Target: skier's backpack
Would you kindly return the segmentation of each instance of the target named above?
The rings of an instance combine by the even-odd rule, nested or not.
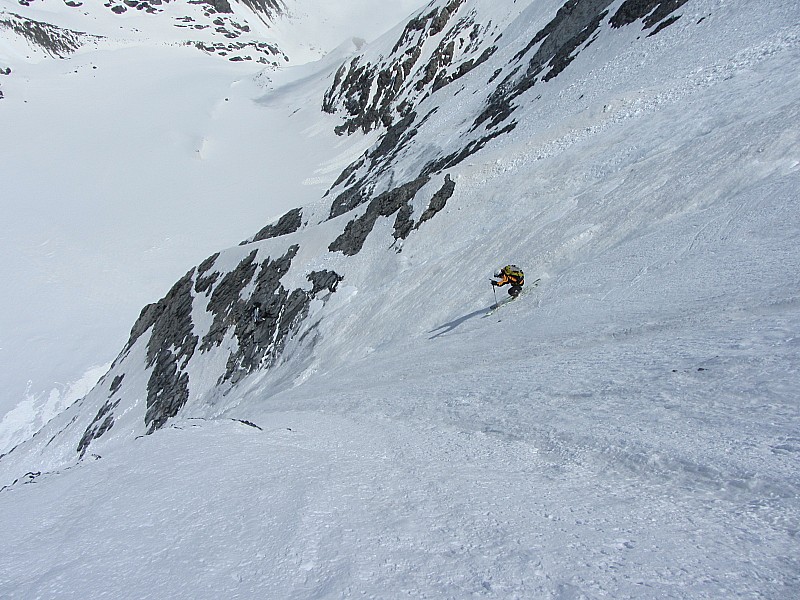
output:
[[[508,277],[512,284],[517,285],[524,285],[524,274],[522,270],[515,265],[507,265],[503,268],[502,272]]]

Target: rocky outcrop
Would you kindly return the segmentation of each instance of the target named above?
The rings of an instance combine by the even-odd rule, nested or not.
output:
[[[425,177],[420,177],[415,180],[379,195],[370,202],[365,213],[349,222],[345,228],[344,232],[329,245],[330,252],[341,252],[346,255],[352,256],[360,251],[367,237],[372,230],[377,219],[381,216],[387,217],[399,211],[403,207],[407,207],[402,216],[407,215],[409,210],[408,205],[415,195],[427,182],[429,178]],[[406,230],[402,219],[395,223],[395,237],[399,237],[396,232]]]
[[[243,4],[249,7],[257,14],[259,14],[269,18],[276,16],[285,10],[284,3],[278,0],[238,0]]]
[[[569,0],[558,11],[554,18],[532,38],[525,48],[516,55],[509,67],[510,73],[490,96],[485,109],[474,122],[474,129],[482,125],[487,129],[491,129],[508,119],[515,109],[513,101],[540,81],[546,82],[562,73],[580,52],[582,47],[588,46],[596,35],[602,22],[608,15],[608,9],[613,0]],[[675,21],[677,17],[664,21],[667,17],[684,4],[687,0],[626,0],[609,20],[612,27],[618,28],[645,18],[644,27],[649,28],[662,21],[665,26]],[[664,27],[659,27],[655,33]]]
[[[112,428],[114,421],[112,411],[119,403],[119,401],[113,402],[107,401],[101,408],[89,426],[85,431],[78,444],[77,451],[82,459],[92,441],[101,437]]]
[[[232,13],[233,11],[230,4],[228,0],[204,0],[204,2],[214,8],[217,12],[224,13]]]
[[[398,152],[414,138],[417,132],[415,125],[417,117],[416,113],[412,112],[388,129],[373,149],[369,151],[360,159],[345,169],[334,184],[332,189],[338,186],[346,188],[332,201],[329,215],[331,219],[346,213],[369,200],[375,185],[375,181],[392,166],[392,162]]]
[[[286,63],[289,59],[276,44],[255,37],[247,20],[257,18],[263,21],[277,16],[285,11],[285,5],[279,0],[189,0],[189,5],[195,5],[188,15],[170,18],[174,27],[186,30],[187,36],[185,43],[205,52],[233,61],[253,61],[263,64],[277,65]],[[88,42],[100,38],[85,33],[62,28],[12,13],[5,13],[0,19],[0,29],[6,28],[27,39],[30,43],[43,49],[54,57],[64,58]],[[113,14],[123,15],[131,11],[154,16],[164,14],[164,6],[173,0],[105,0],[102,5]],[[70,0],[64,3],[70,8],[79,8],[84,4]],[[234,10],[237,4],[248,7],[244,12],[240,8],[238,13]],[[30,6],[30,0],[20,1],[23,6]]]
[[[208,13],[225,15],[235,13],[231,3],[244,5],[260,16],[269,18],[281,13],[284,9],[283,3],[278,0],[189,0],[189,3],[203,5]],[[105,6],[119,15],[130,9],[151,13],[162,12],[161,5],[168,3],[172,0],[106,0]]]
[[[290,246],[282,256],[259,261],[257,248],[246,254],[232,270],[224,272],[214,269],[220,254],[212,255],[175,284],[163,299],[144,308],[132,330],[127,344],[115,366],[119,366],[140,339],[147,335],[145,367],[149,369],[144,423],[147,434],[162,427],[183,408],[190,398],[191,364],[201,353],[227,352],[225,371],[219,377],[217,385],[234,385],[251,372],[272,365],[307,314],[312,300],[334,293],[343,277],[333,271],[312,271],[306,277],[312,288],[286,289],[280,282],[290,269],[300,246]],[[118,400],[113,400],[123,387],[124,374],[119,374],[111,381],[109,400],[86,429],[78,445],[78,453],[83,455],[91,443],[112,428]],[[198,332],[192,317],[193,311],[204,311],[210,323],[205,332]]]
[[[129,9],[135,10],[150,14],[156,14],[162,12],[161,4],[167,3],[171,0],[108,0],[103,4],[115,14],[123,14]]]
[[[0,29],[5,28],[25,38],[32,44],[41,48],[54,57],[63,58],[73,53],[85,43],[99,38],[86,33],[57,27],[53,25],[31,19],[12,13],[7,13],[0,17]]]
[[[263,228],[252,238],[241,243],[240,245],[260,241],[293,233],[302,227],[302,208],[295,208],[284,214],[276,223],[268,225]]]
[[[670,16],[677,9],[683,5],[689,0],[626,0],[609,21],[613,28],[619,28],[639,20],[643,21],[644,30],[658,25],[658,30],[667,21],[671,24],[677,20],[680,16]]]
[[[237,267],[223,276],[219,283],[204,291],[212,294],[207,306],[207,311],[213,314],[213,321],[209,330],[203,338],[201,349],[205,351],[221,344],[229,327],[243,317],[242,307],[237,305],[241,300],[241,292],[250,282],[258,269],[258,265],[255,261],[257,250],[253,250],[239,263]]]
[[[442,187],[435,193],[426,209],[420,217],[414,228],[418,229],[421,224],[429,220],[445,207],[448,199],[453,195],[455,188],[455,183],[448,174],[446,175]]]
[[[238,347],[228,358],[226,371],[220,380],[235,383],[268,359],[277,355],[285,342],[297,313],[301,312],[307,295],[303,290],[287,291],[279,281],[288,271],[299,247],[293,244],[284,255],[274,260],[268,258],[259,265],[255,261],[256,251],[251,252],[236,268],[225,276],[215,288],[208,305],[209,312],[213,313],[214,319],[210,329],[203,339],[201,348],[205,351],[221,345],[225,336],[231,332],[235,335]],[[242,290],[254,281],[253,293],[247,298],[242,298]]]
[[[443,185],[417,223],[412,220],[415,196],[431,179],[454,167],[518,126],[510,117],[516,109],[515,100],[539,82],[548,82],[563,73],[578,55],[596,39],[606,18],[614,29],[642,20],[644,27],[656,33],[678,18],[670,15],[687,0],[625,0],[609,18],[612,0],[567,0],[553,17],[525,43],[524,38],[512,60],[492,73],[484,108],[459,136],[460,145],[436,156],[426,151],[427,163],[398,181],[395,165],[414,148],[415,140],[437,108],[419,118],[422,101],[492,58],[499,36],[488,36],[489,24],[481,25],[475,7],[462,0],[442,1],[428,6],[407,23],[388,56],[379,55],[371,62],[365,52],[341,67],[324,98],[323,110],[341,113],[343,122],[336,132],[342,133],[386,127],[378,143],[343,171],[328,193],[333,195],[328,219],[333,219],[366,204],[366,210],[349,221],[342,232],[329,246],[329,250],[351,256],[359,252],[379,217],[395,216],[394,240],[404,238],[437,213],[454,191],[455,183],[446,174]],[[423,55],[423,47],[436,48]]]
[[[440,6],[428,9],[409,21],[395,44],[390,56],[371,64],[360,55],[340,68],[323,101],[323,111],[344,114],[344,123],[337,128],[337,133],[344,134],[360,130],[367,132],[378,127],[390,127],[399,120],[405,119],[414,106],[422,99],[455,81],[488,59],[496,49],[489,42],[486,33],[489,26],[478,23],[474,13],[459,15],[466,0],[450,0]],[[433,43],[433,50],[423,54],[423,48]]]
[[[191,316],[193,299],[192,290],[194,269],[173,286],[169,293],[155,306],[152,330],[147,350],[147,366],[153,368],[147,385],[147,407],[145,422],[148,433],[158,429],[171,417],[175,416],[188,400],[189,395],[187,366],[198,344],[198,337],[194,334]]]
[[[242,61],[254,61],[264,64],[276,65],[290,60],[277,45],[252,37],[250,25],[237,18],[229,0],[197,0],[205,5],[203,15],[204,19],[199,22],[189,16],[179,19],[175,26],[181,28],[185,28],[193,32],[205,32],[217,39],[211,40],[205,39],[192,42],[194,46],[200,50],[235,62]],[[276,0],[240,0],[240,3],[247,6],[263,19],[277,15],[281,10],[281,4]]]
[[[288,57],[273,44],[258,41],[216,42],[208,42],[198,41],[193,44],[198,49],[204,52],[217,55],[233,62],[246,61],[253,61],[263,64],[275,64],[288,61]],[[226,33],[225,38],[235,38],[239,35]]]
[[[395,240],[407,238],[411,231],[419,228],[421,224],[430,219],[445,206],[446,202],[454,193],[455,183],[447,174],[441,187],[434,195],[417,223],[412,220],[413,208],[412,203],[420,189],[427,184],[431,177],[427,174],[421,176],[403,185],[379,195],[370,201],[365,212],[348,223],[343,233],[330,244],[329,250],[351,256],[359,253],[379,217],[388,217],[396,213],[393,236]]]

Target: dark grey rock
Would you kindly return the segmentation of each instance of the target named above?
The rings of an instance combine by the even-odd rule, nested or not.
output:
[[[259,265],[253,261],[257,252],[252,252],[234,271],[225,276],[219,285],[215,288],[208,306],[214,314],[214,320],[211,328],[203,340],[202,349],[207,350],[220,345],[227,332],[232,329],[238,341],[237,351],[229,356],[226,372],[220,380],[235,382],[261,365],[267,355],[275,356],[279,353],[289,329],[286,320],[289,310],[294,309],[294,304],[289,308],[289,294],[280,283],[280,279],[287,273],[299,248],[295,245],[289,248],[285,255],[275,260],[268,259]],[[252,280],[256,276],[254,290],[249,299],[241,299],[241,292]],[[260,308],[258,319],[254,315],[256,305]]]
[[[257,369],[270,368],[283,352],[286,342],[307,314],[311,300],[324,291],[333,293],[342,277],[331,271],[318,271],[307,276],[313,287],[310,292],[302,289],[286,290],[279,281],[288,271],[300,246],[293,245],[282,257],[274,260],[268,259],[261,264],[255,280],[254,290],[250,298],[244,299],[238,297],[228,302],[229,308],[221,324],[227,332],[232,328],[238,342],[236,351],[229,356],[225,372],[219,383],[227,382],[234,384]],[[204,347],[208,347],[208,335],[204,340]]]
[[[397,214],[394,226],[394,231],[393,236],[395,240],[400,239],[406,239],[414,228],[414,222],[411,217],[413,213],[413,206],[409,202],[400,207]]]
[[[159,303],[152,303],[144,307],[132,328],[129,338],[122,353],[127,353],[141,336],[151,328],[163,310],[163,306]]]
[[[99,39],[98,37],[82,32],[57,27],[48,23],[38,21],[21,16],[14,13],[4,13],[0,18],[0,29],[4,28],[9,29],[24,37],[33,44],[42,48],[52,55],[61,58],[73,53],[89,39]]]
[[[432,91],[435,92],[462,77],[475,68],[487,61],[498,49],[495,45],[485,49],[477,59],[470,59],[460,65],[456,71],[450,74],[446,74],[442,72],[438,73],[435,81],[432,87]]]
[[[226,337],[231,334],[236,338],[235,350],[228,355],[226,371],[217,383],[232,385],[257,369],[270,367],[280,356],[288,340],[307,314],[311,300],[321,294],[329,295],[335,291],[342,277],[331,270],[315,271],[307,276],[312,285],[311,291],[300,289],[288,290],[280,283],[300,248],[294,244],[279,258],[256,262],[257,250],[253,250],[230,272],[223,274],[213,269],[219,254],[211,256],[177,282],[163,299],[144,308],[133,328],[122,357],[142,335],[150,331],[145,364],[151,371],[147,386],[145,425],[148,434],[162,427],[183,408],[189,397],[188,363],[197,351],[218,351]],[[191,318],[194,298],[193,292],[208,295],[207,309],[213,316],[211,326],[201,342],[194,332]],[[106,404],[111,408],[105,408],[87,429],[79,444],[79,453],[83,454],[92,441],[107,431],[113,424],[113,404]],[[111,384],[111,397],[120,389],[124,375],[118,375]],[[245,287],[252,285],[253,290],[249,297],[241,297]]]
[[[370,190],[363,187],[366,181],[363,179],[356,184],[352,184],[336,197],[332,203],[328,219],[332,219],[346,213],[367,201],[369,197]]]
[[[419,221],[415,224],[411,217],[413,210],[411,203],[404,204],[398,212],[395,223],[393,237],[396,239],[406,239],[411,232],[417,229],[425,222],[429,220],[445,207],[447,200],[453,195],[455,187],[455,183],[448,174],[445,177],[442,187],[435,193],[426,209],[420,217]]]
[[[195,270],[191,270],[177,282],[163,299],[144,308],[133,327],[128,342],[123,351],[124,355],[145,332],[151,331],[147,348],[146,365],[152,369],[147,388],[147,406],[145,418],[148,433],[152,433],[178,412],[188,399],[188,375],[182,372],[193,355],[199,339],[194,335],[191,317],[192,303],[192,281]],[[91,441],[109,429],[114,419],[109,414],[110,421],[84,434],[84,447],[78,451],[83,453]],[[115,394],[122,382],[123,374],[115,378],[111,385],[111,395]]]
[[[222,13],[232,13],[233,11],[228,0],[205,0],[205,3],[213,7],[217,12]]]
[[[331,204],[329,219],[342,215],[371,199],[374,182],[380,174],[391,167],[393,159],[397,154],[417,133],[417,128],[413,126],[418,116],[413,112],[407,115],[400,121],[388,129],[374,149],[347,169],[352,173],[363,165],[366,174],[359,179],[353,178],[353,183],[337,196]]]
[[[271,17],[282,13],[284,9],[284,3],[279,0],[239,0],[244,4],[250,7],[255,13]]]
[[[126,374],[120,374],[115,377],[112,382],[110,386],[110,397],[114,395],[120,388],[125,375]]]
[[[660,22],[651,33],[649,33],[647,37],[651,37],[658,34],[662,30],[675,22],[680,19],[680,15],[676,15],[678,16],[673,16],[666,19]]]
[[[296,208],[289,211],[280,218],[276,223],[268,225],[263,228],[252,238],[251,242],[256,242],[296,232],[302,225],[302,208]],[[245,241],[240,244],[243,245],[250,242]]]
[[[380,126],[389,127],[399,118],[403,118],[407,111],[398,100],[407,88],[413,88],[419,94],[435,80],[435,91],[453,81],[479,64],[475,59],[465,59],[465,63],[450,73],[444,73],[453,63],[456,38],[475,24],[469,19],[463,19],[453,25],[452,30],[439,42],[427,65],[421,70],[422,76],[414,75],[415,80],[409,79],[416,71],[423,44],[426,40],[441,33],[455,18],[456,13],[465,0],[451,0],[441,10],[436,9],[410,20],[397,40],[390,56],[377,64],[362,63],[362,57],[358,56],[339,69],[323,100],[323,110],[332,113],[342,110],[345,114],[343,124],[335,129],[338,134],[349,134],[359,130],[367,132]]]
[[[312,284],[313,285],[311,293],[312,296],[316,296],[321,290],[327,290],[332,293],[336,291],[338,284],[343,278],[342,276],[333,271],[325,270],[311,272],[307,277]]]
[[[574,50],[593,33],[598,29],[607,8],[614,0],[569,0],[558,10],[556,15],[543,29],[538,32],[527,46],[515,56],[512,62],[520,61],[538,44],[538,49],[529,59],[522,77],[516,78],[517,69],[503,81],[490,96],[487,106],[474,123],[474,128],[486,123],[486,129],[492,129],[508,118],[514,110],[513,100],[535,85],[538,78],[548,65],[552,67],[548,77],[552,78],[562,71],[576,57]]]
[[[179,370],[175,355],[165,348],[158,356],[153,367],[147,388],[147,407],[145,417],[145,422],[148,434],[152,433],[163,426],[170,418],[175,416],[188,400],[189,394],[188,382],[189,374]]]
[[[500,129],[497,129],[480,138],[472,140],[466,144],[458,151],[429,162],[423,169],[422,173],[428,175],[439,173],[460,163],[473,154],[479,151],[488,144],[491,140],[501,136],[511,131],[516,127],[517,123],[513,121]]]
[[[198,337],[194,334],[191,316],[193,298],[192,293],[192,270],[174,285],[168,294],[158,303],[157,316],[154,321],[147,351],[147,366],[153,368],[148,383],[147,408],[145,418],[148,433],[151,433],[165,424],[168,419],[176,415],[189,398],[188,375],[184,371],[198,344]]]
[[[372,230],[378,217],[383,216],[387,217],[400,210],[402,206],[406,205],[429,180],[429,176],[422,176],[405,184],[381,194],[372,200],[364,214],[350,221],[341,235],[329,245],[329,251],[334,252],[339,251],[346,255],[355,255],[360,251],[367,237]],[[399,223],[401,230],[404,224]],[[396,232],[399,225],[396,224]]]
[[[215,315],[208,333],[204,336],[201,346],[201,350],[208,350],[221,343],[229,327],[234,323],[244,317],[244,310],[237,311],[237,303],[241,302],[240,295],[245,286],[249,284],[259,266],[254,262],[258,251],[254,250],[244,258],[236,268],[224,276],[219,284],[214,287],[207,309]]]
[[[395,151],[417,133],[412,127],[418,115],[414,111],[405,116],[393,126],[389,127],[375,148],[369,155],[374,165],[377,160],[392,156]]]
[[[617,28],[631,24],[640,19],[644,21],[644,29],[648,29],[663,21],[689,0],[626,0],[610,20],[612,27]],[[671,17],[668,23],[661,25],[666,26],[676,21],[680,17]],[[659,26],[658,31],[664,28]]]
[[[106,401],[85,431],[80,440],[76,451],[82,459],[92,441],[99,438],[111,429],[114,423],[113,411],[119,403],[119,400],[113,403]]]
[[[428,207],[422,214],[419,221],[415,227],[416,230],[423,222],[427,221],[444,208],[448,199],[453,195],[455,188],[455,184],[449,174],[445,176],[445,180],[441,188],[434,194]]]
[[[219,253],[215,253],[202,262],[198,267],[196,280],[194,289],[196,293],[202,293],[209,292],[211,288],[220,276],[219,272],[215,271],[206,276],[206,274],[214,264],[219,256]]]

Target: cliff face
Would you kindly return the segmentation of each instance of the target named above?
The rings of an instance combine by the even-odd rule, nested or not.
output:
[[[211,256],[180,279],[163,299],[144,308],[123,351],[94,391],[51,424],[28,447],[33,453],[57,445],[59,460],[66,461],[101,451],[105,444],[158,430],[190,406],[214,414],[224,410],[229,395],[249,376],[263,376],[279,365],[307,365],[320,339],[319,323],[340,318],[326,307],[350,272],[381,261],[379,254],[361,255],[368,241],[382,253],[399,254],[410,236],[425,235],[426,228],[459,192],[458,174],[470,157],[514,132],[540,97],[535,89],[570,76],[570,66],[579,59],[590,65],[595,49],[606,58],[616,50],[615,36],[632,28],[626,39],[640,40],[639,31],[653,36],[680,18],[681,0],[648,1],[572,0],[565,2],[490,2],[486,0],[440,0],[425,7],[404,25],[398,35],[386,37],[337,69],[319,107],[342,118],[338,133],[379,131],[377,141],[342,173],[318,204],[292,210],[239,246]],[[280,3],[245,2],[264,16],[280,10]],[[204,8],[209,14],[229,12],[229,2],[214,2]]]

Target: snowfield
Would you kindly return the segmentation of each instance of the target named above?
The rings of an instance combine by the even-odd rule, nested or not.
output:
[[[247,376],[222,394],[213,386],[225,360],[210,352],[192,365],[192,397],[178,416],[152,435],[134,435],[145,410],[142,398],[131,404],[110,437],[97,440],[83,459],[59,440],[56,424],[0,459],[0,598],[333,598],[664,599],[800,598],[800,86],[800,12],[794,2],[686,2],[680,19],[650,39],[633,29],[570,64],[570,76],[527,92],[541,97],[520,109],[517,128],[451,170],[456,192],[442,211],[405,240],[392,241],[393,217],[380,217],[358,255],[325,252],[351,215],[253,245],[274,257],[287,242],[300,244],[302,265],[285,276],[299,280],[306,267],[331,269],[345,276],[336,292],[311,306],[315,344],[292,338],[275,366]],[[326,210],[319,198],[344,167],[379,138],[376,132],[340,139],[330,133],[338,117],[318,113],[319,100],[338,63],[331,57],[321,62],[219,84],[228,98],[206,149],[222,186],[234,170],[236,140],[245,140],[253,164],[282,150],[256,143],[267,127],[282,127],[294,160],[269,191],[291,190],[303,203],[272,204],[240,238],[244,239],[282,211],[306,202],[315,218]],[[421,115],[434,107],[418,144],[398,159],[397,172],[411,169],[420,156],[459,145],[455,134],[483,102],[468,80],[421,102]],[[491,272],[513,261],[539,284],[492,314]],[[510,44],[474,73],[480,83],[516,51]],[[249,247],[224,251],[215,266],[231,270]],[[173,169],[203,187],[204,165],[192,171],[188,159]],[[147,372],[126,375],[126,385],[145,389]],[[194,326],[208,329],[208,314],[194,307]],[[126,360],[141,360],[145,345],[139,342]],[[87,398],[107,398],[107,387],[97,388]],[[254,196],[264,178],[246,185]],[[148,263],[116,268],[149,270]]]

